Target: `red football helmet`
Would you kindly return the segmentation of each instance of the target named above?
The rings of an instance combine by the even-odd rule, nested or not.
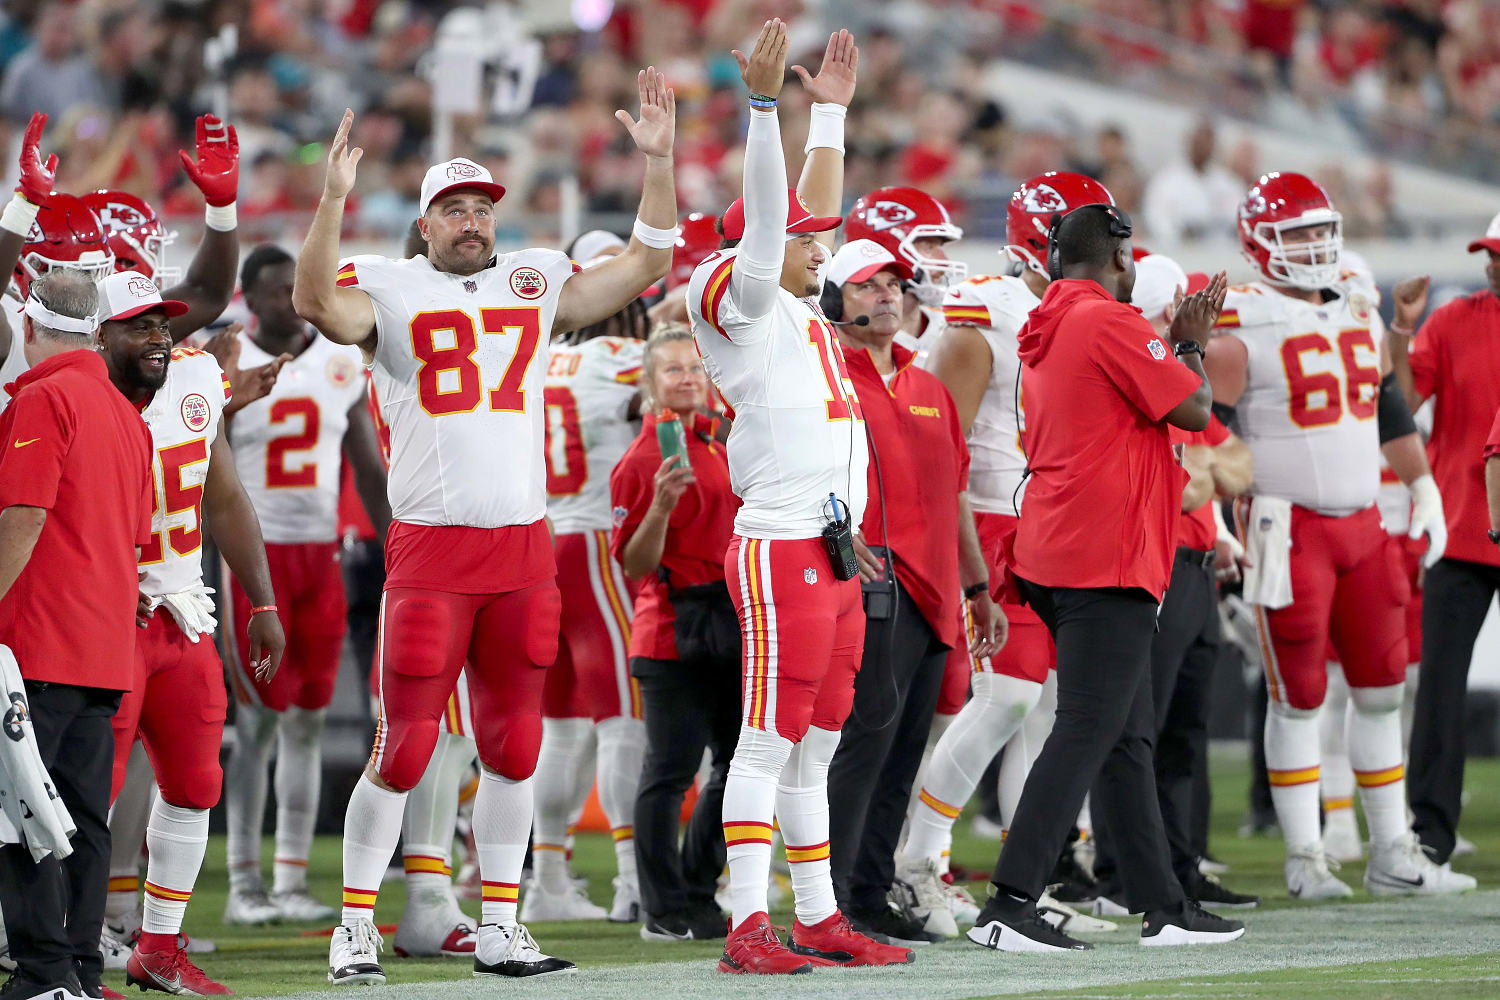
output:
[[[1317,291],[1329,287],[1337,281],[1341,272],[1342,235],[1340,214],[1321,185],[1302,174],[1278,172],[1263,175],[1247,194],[1239,209],[1238,223],[1244,254],[1270,283]],[[1311,226],[1328,226],[1329,234],[1318,240],[1287,243],[1284,239],[1286,232]]]
[[[1048,236],[1051,218],[1085,205],[1096,204],[1115,204],[1112,194],[1103,184],[1086,175],[1063,171],[1049,171],[1024,182],[1011,197],[1007,208],[1006,251],[1024,266],[1047,278]]]
[[[688,283],[696,267],[708,256],[720,248],[721,237],[715,229],[716,217],[709,214],[694,212],[684,217],[679,224],[679,233],[675,241],[671,268],[667,280],[668,291]]]
[[[72,195],[53,193],[39,212],[27,235],[20,259],[13,272],[13,280],[19,297],[25,299],[31,281],[53,267],[69,268],[86,272],[97,282],[114,271],[114,259],[99,219],[82,200]]]
[[[869,239],[881,244],[895,256],[911,265],[916,272],[915,280],[907,286],[925,306],[938,306],[948,287],[963,281],[967,274],[967,265],[962,262],[919,254],[914,245],[917,240],[933,238],[949,241],[961,240],[964,231],[952,222],[947,210],[933,197],[918,189],[910,187],[884,187],[868,193],[855,202],[845,222],[845,240]]]
[[[153,207],[141,198],[123,191],[100,190],[83,195],[82,200],[96,213],[104,227],[109,246],[114,255],[116,270],[136,270],[152,278],[159,287],[170,287],[181,279],[181,269],[165,267],[165,247],[176,239],[176,233],[166,231]]]

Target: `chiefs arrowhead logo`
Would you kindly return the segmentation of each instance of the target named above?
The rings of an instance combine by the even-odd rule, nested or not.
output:
[[[446,172],[447,177],[451,180],[462,180],[481,176],[481,168],[471,163],[460,161],[454,161],[448,165]]]
[[[878,232],[887,231],[911,221],[916,218],[916,212],[909,207],[898,202],[883,200],[875,203],[864,211],[864,222],[870,228]]]
[[[111,202],[106,204],[100,214],[101,221],[111,232],[134,228],[145,224],[148,220],[139,210],[127,204]]]
[[[37,221],[33,220],[27,233],[26,240],[27,244],[40,242],[45,240],[45,235],[40,225]]]
[[[1022,205],[1027,212],[1033,214],[1045,214],[1057,212],[1066,212],[1068,208],[1067,202],[1056,189],[1045,183],[1023,190]]]
[[[141,298],[148,298],[158,294],[154,282],[143,276],[137,275],[130,278],[127,283],[127,289],[135,296]]]

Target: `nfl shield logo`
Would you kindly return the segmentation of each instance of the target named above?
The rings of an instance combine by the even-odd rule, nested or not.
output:
[[[1165,347],[1159,339],[1154,339],[1148,343],[1148,349],[1154,358],[1159,361],[1163,360],[1167,357],[1167,352]]]
[[[470,293],[474,293],[477,292],[477,283],[473,280],[465,280],[463,284],[466,291]]]
[[[815,568],[811,567],[807,567],[804,571],[804,579],[807,584],[812,585],[817,583],[817,572]]]

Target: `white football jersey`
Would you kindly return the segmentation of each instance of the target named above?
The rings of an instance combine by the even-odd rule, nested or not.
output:
[[[350,407],[363,404],[366,383],[359,348],[334,343],[316,334],[303,352],[284,365],[269,395],[243,407],[232,417],[231,436],[237,470],[259,518],[265,542],[287,544],[335,541],[338,537],[338,502],[341,482],[342,448]],[[247,333],[240,333],[242,368],[253,368],[274,361]]]
[[[410,523],[490,528],[535,523],[546,514],[543,392],[548,344],[560,292],[576,268],[563,253],[530,249],[497,256],[492,266],[468,276],[436,271],[424,255],[400,261],[362,256],[345,261],[338,273],[338,284],[366,291],[375,307],[377,337],[372,377],[392,444],[388,492],[394,518]]]
[[[735,413],[727,447],[732,487],[743,503],[735,519],[735,531],[743,537],[796,539],[817,538],[827,522],[830,493],[848,507],[855,526],[861,522],[867,498],[867,444],[863,416],[836,334],[813,300],[799,298],[780,288],[773,308],[759,319],[749,319],[736,308],[730,290],[735,249],[711,254],[695,271],[689,284],[688,305],[695,342],[710,377]]]
[[[920,337],[904,331],[898,331],[894,338],[895,343],[910,351],[915,355],[914,364],[924,369],[933,346],[947,325],[943,310],[919,306],[920,311],[925,320]]]
[[[558,345],[551,347],[545,383],[547,438],[547,512],[557,535],[612,529],[609,476],[639,431],[627,418],[629,406],[638,391],[644,348],[642,340],[613,337],[597,337],[578,345]]]
[[[24,353],[24,303],[7,293],[0,300],[0,310],[4,315],[3,322],[7,323],[11,331],[11,341],[8,353],[0,363],[0,412],[7,406],[11,397],[3,388],[29,369]]]
[[[974,325],[989,346],[992,357],[990,377],[967,439],[970,452],[969,494],[974,511],[1019,516],[1019,503],[1024,494],[1023,479],[1027,464],[1019,433],[1025,421],[1017,401],[1019,362],[1017,336],[1029,313],[1040,301],[1020,277],[1005,276],[977,276],[950,289],[943,302],[947,326]]]
[[[1260,282],[1230,289],[1216,332],[1235,336],[1245,345],[1249,358],[1247,385],[1237,407],[1240,435],[1251,448],[1255,467],[1250,493],[1280,498],[1329,516],[1346,516],[1370,506],[1377,497],[1380,461],[1377,416],[1380,377],[1378,345],[1383,337],[1376,289],[1361,277],[1345,276],[1331,292],[1335,296],[1319,305],[1296,299]]]
[[[201,550],[203,542],[202,501],[213,443],[219,431],[223,410],[230,396],[229,384],[213,355],[180,346],[172,350],[165,384],[155,392],[141,414],[152,434],[154,453],[154,497],[151,540],[142,550],[139,565],[146,575],[139,585],[142,592],[154,597],[183,591],[202,584]]]

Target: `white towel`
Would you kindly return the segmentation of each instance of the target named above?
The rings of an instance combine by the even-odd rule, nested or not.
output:
[[[1293,598],[1290,570],[1290,537],[1291,505],[1288,501],[1258,495],[1251,502],[1244,526],[1247,565],[1244,572],[1243,598],[1246,602],[1272,609],[1277,609],[1291,605]]]
[[[24,684],[16,659],[8,647],[0,644],[0,694],[4,700],[4,715],[0,730],[0,843],[21,844],[27,847],[35,861],[40,861],[52,852],[61,860],[72,853],[69,838],[77,829],[42,762],[37,747]]]
[[[184,591],[157,596],[150,599],[148,610],[153,610],[158,606],[165,606],[190,641],[197,644],[200,635],[212,635],[217,624],[214,614],[215,606],[209,595],[216,593],[213,589],[199,585]]]

